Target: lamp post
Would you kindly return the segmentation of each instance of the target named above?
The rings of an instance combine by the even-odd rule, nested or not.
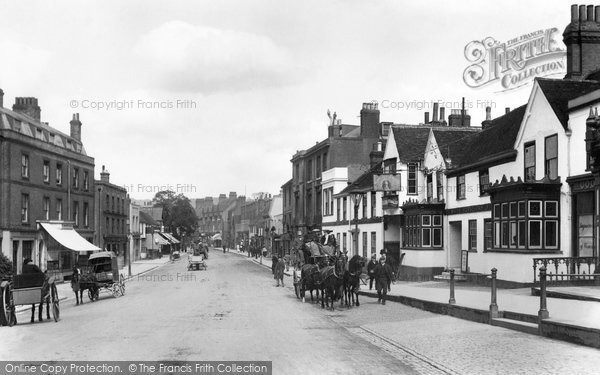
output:
[[[354,242],[354,251],[355,253],[351,255],[358,255],[358,213],[359,207],[362,197],[362,193],[354,193],[354,215],[355,221]]]

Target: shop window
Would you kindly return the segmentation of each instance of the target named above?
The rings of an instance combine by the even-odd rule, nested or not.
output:
[[[403,242],[405,247],[414,248],[429,248],[433,247],[438,248],[443,247],[442,215],[436,214],[407,214],[405,217],[405,224],[403,230]]]

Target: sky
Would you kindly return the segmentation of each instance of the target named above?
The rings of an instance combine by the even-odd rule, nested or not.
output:
[[[166,188],[195,199],[233,191],[248,195],[259,192],[278,194],[280,187],[292,177],[291,158],[296,151],[308,148],[327,137],[328,109],[345,123],[358,125],[362,102],[378,101],[381,121],[418,124],[434,100],[444,103],[450,110],[464,97],[475,125],[484,120],[486,106],[492,107],[492,117],[503,115],[505,107],[515,108],[528,100],[532,83],[507,91],[497,82],[476,89],[465,84],[464,72],[471,64],[464,55],[468,43],[491,37],[502,43],[536,31],[557,28],[555,38],[564,50],[561,33],[569,22],[571,2],[561,1],[312,1],[267,0],[263,1],[0,1],[3,16],[0,25],[0,87],[4,92],[4,107],[11,108],[15,97],[38,97],[42,120],[68,134],[72,113],[80,113],[83,146],[94,159],[97,180],[103,165],[110,171],[111,182],[127,187],[132,198],[145,199]],[[551,76],[562,79],[564,71]]]

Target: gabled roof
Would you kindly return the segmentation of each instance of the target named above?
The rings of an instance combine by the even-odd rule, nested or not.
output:
[[[568,129],[568,101],[596,90],[600,89],[600,82],[587,80],[580,81],[572,80],[558,79],[536,78],[536,81],[552,108],[555,114],[561,123],[564,129]]]
[[[455,149],[462,149],[462,156],[459,158],[454,158],[451,154],[452,164],[455,167],[465,167],[491,158],[496,155],[500,155],[508,151],[512,151],[518,133],[520,128],[527,105],[523,105],[504,115],[492,120],[490,125],[479,133],[463,140],[457,143]]]
[[[400,161],[407,163],[408,162],[417,161],[423,159],[430,131],[433,130],[436,141],[444,158],[447,158],[449,151],[452,158],[462,154],[463,149],[457,146],[461,140],[472,138],[474,134],[479,133],[482,129],[471,127],[457,127],[439,126],[435,127],[424,125],[403,125],[401,126],[393,125],[394,139],[396,143]]]
[[[146,212],[145,212],[142,210],[141,209],[139,213],[140,217],[140,223],[148,224],[154,226],[159,226],[159,223],[151,217],[151,215]]]
[[[357,178],[353,183],[349,185],[336,195],[346,195],[350,193],[357,192],[366,192],[373,191],[373,176],[380,166],[375,166],[368,171]]]

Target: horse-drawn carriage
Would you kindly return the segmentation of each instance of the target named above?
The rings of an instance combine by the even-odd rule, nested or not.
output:
[[[192,253],[188,254],[188,270],[200,270],[202,267],[205,271],[207,268],[206,257],[207,259],[208,248],[202,245],[193,248]]]
[[[113,252],[107,251],[102,252],[91,254],[88,259],[88,264],[81,267],[81,275],[78,277],[77,284],[78,289],[82,291],[88,289],[88,297],[93,301],[98,300],[100,291],[105,291],[116,297],[125,295],[125,283],[124,276],[120,274],[116,255]]]
[[[2,323],[11,326],[17,323],[15,307],[19,305],[31,305],[46,304],[47,308],[51,310],[53,318],[56,323],[59,319],[59,299],[56,286],[53,278],[46,279],[46,275],[41,273],[29,274],[16,275],[9,279],[3,280],[0,284],[0,289],[2,293]],[[40,320],[41,318],[41,309],[40,311]]]

